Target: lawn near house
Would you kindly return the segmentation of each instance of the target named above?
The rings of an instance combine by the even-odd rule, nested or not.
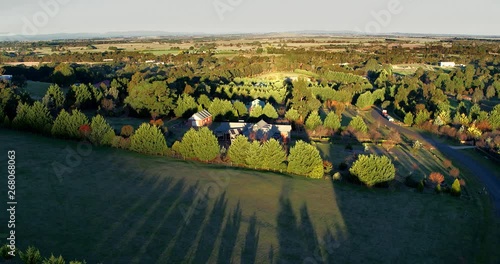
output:
[[[235,169],[149,156],[107,148],[80,149],[78,154],[78,142],[57,140],[19,132],[0,129],[0,151],[4,153],[13,148],[16,152],[18,205],[16,230],[18,246],[23,249],[30,245],[38,246],[44,256],[61,254],[67,259],[86,259],[88,263],[215,263],[269,263],[282,259],[293,263],[311,260],[344,263],[458,263],[494,263],[499,257],[492,244],[482,236],[493,228],[484,211],[489,209],[477,199],[463,200],[446,195],[420,194],[408,191],[390,191],[386,189],[373,189],[345,184],[333,184],[329,181]],[[57,177],[54,168],[54,161],[69,167],[71,171]],[[0,165],[5,166],[8,158],[3,154]],[[6,214],[1,214],[0,222],[6,223]],[[2,184],[0,188],[5,194],[7,184]],[[77,154],[81,159],[76,159],[67,153]]]

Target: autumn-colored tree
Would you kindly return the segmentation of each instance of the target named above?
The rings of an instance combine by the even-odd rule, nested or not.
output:
[[[432,183],[437,184],[441,184],[444,180],[444,176],[440,173],[436,172],[433,172],[429,175],[429,179]]]
[[[450,173],[450,177],[451,176],[454,178],[458,178],[460,174],[460,173],[459,169],[455,168],[452,168],[449,173]]]
[[[452,166],[452,162],[448,159],[444,159],[443,162],[444,169],[445,168],[450,168]]]
[[[120,135],[125,138],[127,138],[133,135],[134,131],[134,127],[130,125],[124,125],[121,129]]]

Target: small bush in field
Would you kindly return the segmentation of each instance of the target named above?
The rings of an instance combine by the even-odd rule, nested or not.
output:
[[[437,185],[436,185],[435,189],[436,193],[441,193],[442,189],[441,191],[441,185],[439,184]]]
[[[458,179],[455,179],[455,180],[452,185],[451,190],[451,195],[456,196],[457,196],[457,197],[461,195],[461,188],[460,183]]]
[[[441,184],[444,180],[444,176],[440,173],[436,172],[432,172],[429,176],[429,180],[433,183],[438,185]]]
[[[451,169],[449,173],[451,174],[449,175],[455,178],[458,178],[460,174],[460,173],[459,169],[455,168]]]
[[[127,138],[133,135],[134,131],[134,127],[130,125],[126,125],[121,128],[121,133],[119,134],[123,137]]]
[[[450,160],[446,159],[444,160],[443,161],[443,166],[446,168],[450,168],[452,166],[452,162]]]
[[[423,181],[420,181],[418,185],[417,184],[417,189],[419,192],[423,192],[424,190],[424,185]]]

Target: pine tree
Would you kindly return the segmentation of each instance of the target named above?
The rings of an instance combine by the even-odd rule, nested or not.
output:
[[[174,108],[174,113],[176,117],[180,117],[194,113],[197,109],[197,105],[195,99],[191,96],[188,94],[186,94],[185,93],[178,97],[177,101],[177,105],[175,109]]]
[[[264,107],[261,113],[269,118],[275,119],[278,118],[278,114],[275,108],[269,103],[267,103]]]
[[[261,155],[262,161],[261,168],[269,170],[270,169],[276,169],[280,168],[282,163],[286,160],[286,154],[283,148],[279,142],[275,139],[271,139],[263,144],[261,149],[262,153]]]
[[[319,126],[322,124],[321,118],[320,117],[317,111],[313,111],[308,117],[305,124],[308,129],[310,130],[314,130]]]
[[[414,115],[410,112],[409,112],[405,115],[404,119],[404,123],[409,126],[412,126],[414,121]]]
[[[296,110],[292,108],[288,110],[285,115],[285,118],[292,122],[297,121],[300,117],[300,116],[297,110]]]
[[[256,141],[253,141],[250,145],[248,152],[248,155],[246,161],[247,165],[251,168],[255,168],[256,169],[261,168],[263,160],[262,157],[262,148],[260,142]]]
[[[131,142],[130,149],[134,151],[146,154],[155,155],[164,155],[168,150],[165,138],[163,134],[159,128],[146,123],[144,123],[139,127],[135,133],[131,138]]]
[[[196,156],[195,152],[195,148],[199,146],[197,145],[198,137],[197,132],[195,129],[191,128],[190,130],[185,133],[179,145],[178,150],[179,154],[183,156],[184,158],[189,159],[194,159]]]
[[[291,148],[289,157],[288,158],[288,172],[295,174],[318,179],[323,177],[323,162],[320,155],[318,149],[311,145],[302,141],[297,141],[297,143]]]
[[[368,129],[367,125],[366,124],[361,116],[357,116],[353,118],[349,124],[349,126],[356,130],[357,131],[364,133],[367,133]]]
[[[49,108],[49,109],[53,109],[57,110],[62,108],[64,106],[65,100],[65,96],[63,92],[60,87],[56,84],[50,85],[45,95],[42,100],[43,104]]]
[[[248,156],[249,150],[251,145],[247,137],[243,136],[244,135],[240,135],[236,137],[236,138],[232,143],[230,147],[229,146],[228,155],[230,161],[236,164],[242,165],[246,164],[246,160]]]
[[[115,136],[115,133],[113,129],[101,115],[96,116],[92,118],[91,126],[91,130],[89,138],[92,143],[96,145],[110,145],[112,140]]]
[[[365,109],[371,107],[374,103],[374,98],[373,94],[369,91],[367,91],[359,96],[356,103],[356,106],[361,109]]]
[[[257,118],[258,118],[263,115],[263,110],[261,106],[259,105],[254,107],[253,107],[250,112],[250,117]]]
[[[237,102],[234,102],[233,106],[237,112],[239,117],[242,117],[248,114],[248,110],[245,104],[239,101],[235,101]]]
[[[324,121],[324,127],[332,130],[335,131],[339,130],[341,127],[341,119],[336,113],[332,112],[330,112],[327,116]]]
[[[19,103],[17,110],[17,114],[12,123],[13,127],[17,129],[40,133],[45,133],[50,131],[53,120],[47,107],[37,100],[31,107],[29,104],[23,103]]]
[[[395,175],[395,168],[391,161],[388,157],[384,156],[377,156],[372,154],[368,156],[366,155],[360,155],[357,161],[353,165],[349,171],[352,175],[356,176],[359,180],[365,184],[370,187],[378,183],[386,182],[394,179]]]
[[[209,128],[204,127],[197,131],[197,135],[198,139],[194,144],[195,146],[194,151],[195,155],[199,160],[207,162],[215,159],[219,155],[220,151],[220,146],[218,142],[217,138]]]
[[[461,194],[461,187],[460,183],[458,179],[455,179],[452,185],[451,190],[451,194],[454,196],[460,196]]]
[[[59,114],[55,120],[51,132],[53,136],[61,138],[75,139],[79,139],[81,136],[79,130],[80,126],[90,123],[88,119],[83,113],[78,110],[74,110],[72,114],[70,114],[63,109]]]

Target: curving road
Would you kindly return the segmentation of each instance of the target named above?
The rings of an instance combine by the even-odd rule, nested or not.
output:
[[[386,118],[381,115],[381,111],[378,109],[372,109],[371,113],[372,117],[388,127],[396,129],[401,135],[405,135],[406,137],[416,139],[430,144],[446,156],[454,160],[459,163],[470,171],[475,173],[475,175],[482,183],[484,185],[494,204],[497,216],[500,217],[500,177],[496,176],[497,172],[489,168],[482,166],[474,161],[468,154],[455,149],[440,141],[438,137],[434,137],[419,133],[409,128],[403,127],[388,121]]]

